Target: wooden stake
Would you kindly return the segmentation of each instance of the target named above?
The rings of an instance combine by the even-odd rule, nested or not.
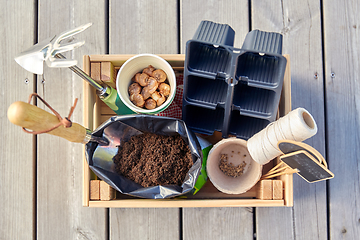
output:
[[[116,193],[114,189],[104,181],[100,181],[100,200],[105,201],[106,201],[110,200],[115,199]]]
[[[291,174],[299,172],[298,171],[297,169],[293,169],[286,165],[282,162],[280,162],[274,167],[261,177],[261,180],[266,179],[270,179],[279,176],[287,174]],[[280,166],[285,165],[282,167]]]
[[[257,198],[259,199],[266,200],[271,200],[273,197],[273,191],[272,180],[261,180],[259,183],[257,194]]]
[[[116,78],[114,65],[110,62],[101,62],[101,71],[100,80],[102,81],[113,88],[116,88]]]
[[[100,82],[101,78],[100,77],[101,73],[101,69],[100,62],[93,62],[92,61],[90,70],[91,74],[91,79],[92,77],[95,81]]]
[[[272,193],[273,193],[272,199],[275,200],[282,200],[283,198],[283,184],[282,180],[273,180],[272,183],[273,189]]]
[[[90,183],[90,200],[100,200],[100,180],[91,180]]]

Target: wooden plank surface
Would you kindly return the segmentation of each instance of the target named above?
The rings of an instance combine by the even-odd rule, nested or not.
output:
[[[183,239],[253,239],[253,215],[252,208],[238,208],[234,209],[222,208],[187,208],[183,210]],[[249,30],[249,10],[248,1],[233,1],[229,0],[223,1],[198,1],[182,0],[180,2],[181,10],[181,53],[185,53],[185,43],[192,38],[198,26],[202,20],[208,20],[223,24],[228,24],[235,30],[235,39],[234,46],[240,48],[246,35]]]
[[[222,1],[212,0],[199,0],[195,1],[187,0],[180,0],[180,9],[181,13],[180,24],[181,28],[180,32],[181,42],[181,53],[185,53],[186,47],[186,42],[191,39],[192,39],[198,26],[202,20],[207,20],[217,22],[215,23],[227,24],[231,26],[235,32],[235,36],[234,47],[241,48],[246,35],[249,30],[249,8],[248,1],[242,0],[226,0]]]
[[[110,44],[109,43],[110,54],[127,54],[150,53],[157,54],[178,53],[178,24],[177,1],[173,0],[168,1],[162,0],[150,0],[146,1],[138,0],[130,0],[118,1],[112,0],[110,3],[110,10],[109,14],[110,22],[109,38]]]
[[[313,116],[318,126],[318,133],[312,138],[306,141],[310,145],[316,149],[325,157],[325,130],[323,77],[321,31],[321,16],[320,1],[311,1],[306,4],[298,1],[251,1],[251,9],[252,28],[267,31],[273,31],[283,33],[283,53],[290,54],[291,58],[292,102],[292,108],[303,107],[309,111]],[[295,174],[294,177],[294,208],[258,208],[256,211],[256,225],[257,239],[327,239],[327,221],[326,186],[325,182],[321,182],[313,184],[309,184]]]
[[[311,1],[306,3],[294,1],[242,1],[191,1],[187,0],[171,1],[75,1],[10,1],[0,0],[2,4],[0,15],[2,21],[1,56],[0,61],[2,90],[1,125],[2,143],[0,149],[3,154],[0,166],[1,224],[0,239],[196,239],[307,239],[357,239],[360,233],[358,199],[360,198],[358,157],[359,133],[358,112],[359,93],[359,3],[355,1]],[[50,69],[45,65],[45,83],[17,65],[13,59],[17,54],[33,45],[38,31],[38,39],[42,40],[62,31],[92,21],[95,25],[75,37],[86,41],[86,45],[67,55],[80,61],[77,66],[81,67],[82,54],[107,54],[107,36],[109,36],[109,52],[113,54],[132,53],[184,53],[186,40],[191,39],[199,23],[204,19],[230,24],[236,32],[235,47],[240,47],[249,27],[284,33],[284,53],[291,54],[293,108],[304,107],[312,113],[318,125],[319,133],[307,142],[321,153],[328,160],[330,169],[336,177],[328,182],[328,197],[325,182],[309,184],[298,177],[294,177],[294,208],[236,208],[150,209],[111,209],[109,217],[107,208],[82,208],[82,145],[70,143],[52,136],[42,135],[35,138],[25,134],[16,126],[9,123],[5,113],[11,103],[18,100],[26,101],[29,94],[36,89],[63,116],[67,115],[76,96],[80,99],[72,120],[82,123],[82,80],[67,69]],[[165,37],[158,37],[159,29],[165,33]],[[106,23],[109,16],[109,31]],[[255,220],[255,233],[252,227]]]
[[[177,1],[154,0],[148,1],[134,0],[118,1],[110,1],[110,7],[109,54],[127,54],[152,53],[157,54],[178,53],[178,24]],[[146,208],[144,209],[110,209],[110,215],[109,219],[111,239],[179,239],[180,234],[179,209],[156,209]]]
[[[242,239],[254,239],[253,234],[253,224],[252,220],[253,214],[253,208],[197,208],[189,209],[185,208],[184,211],[183,224],[183,239],[215,239],[219,240]]]
[[[328,160],[330,168],[335,175],[335,178],[329,181],[329,187],[330,239],[358,239],[360,234],[360,180],[359,157],[359,113],[360,65],[360,34],[359,36],[360,18],[359,14],[360,6],[359,1],[349,1],[339,2],[331,0],[323,2],[324,14],[324,42],[326,59],[325,64],[326,100],[327,118]]]
[[[82,144],[69,143],[65,140],[44,134],[38,137],[37,209],[37,239],[105,239],[107,235],[107,211],[103,209],[90,209],[82,207],[82,164],[83,148]],[[54,35],[92,21],[94,25],[82,33],[75,36],[76,40],[85,40],[86,44],[70,53],[63,53],[68,58],[78,59],[78,66],[82,67],[82,55],[87,54],[105,53],[106,48],[105,35],[106,31],[105,18],[105,1],[60,1],[55,3],[51,1],[39,1],[38,14],[39,18],[39,41]],[[82,123],[82,92],[83,80],[66,68],[64,69],[50,68],[45,65],[45,83],[38,82],[38,91],[63,117],[67,116],[75,98],[80,98],[71,119],[75,122]]]
[[[3,37],[0,40],[0,69],[1,71],[0,80],[2,87],[0,111],[1,126],[0,124],[1,141],[0,150],[2,154],[0,162],[0,204],[1,208],[0,231],[0,239],[33,239],[35,233],[34,208],[36,199],[34,197],[36,185],[34,180],[35,170],[35,161],[33,153],[34,147],[34,140],[33,136],[24,133],[21,128],[10,123],[7,118],[7,110],[11,103],[18,101],[27,101],[29,94],[34,92],[35,76],[25,70],[15,62],[14,58],[21,52],[34,43],[35,36],[35,27],[34,16],[35,10],[33,1],[25,1],[17,0],[15,1],[1,1],[0,18],[2,22],[1,32]]]
[[[145,209],[139,208],[132,208],[128,209],[124,208],[119,208],[117,209],[111,209],[110,214],[110,234],[111,239],[180,239],[179,234],[179,208],[169,209],[161,209],[149,208]]]

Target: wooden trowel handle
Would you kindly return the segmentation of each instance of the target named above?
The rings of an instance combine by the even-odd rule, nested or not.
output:
[[[59,123],[58,118],[54,115],[42,109],[30,104],[21,101],[17,101],[10,105],[7,112],[8,118],[13,124],[23,127],[29,130],[38,131],[49,129],[53,127]],[[66,128],[62,125],[59,127],[47,133],[64,138],[71,142],[83,143],[86,135],[86,128],[76,123],[72,123],[72,127]]]

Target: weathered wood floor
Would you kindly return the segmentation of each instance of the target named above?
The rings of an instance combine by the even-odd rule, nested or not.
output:
[[[346,1],[326,0],[309,1],[297,0],[282,1],[228,0],[221,1],[209,0],[111,0],[45,1],[1,0],[0,17],[1,23],[0,52],[1,112],[0,205],[0,239],[195,239],[270,239],[320,239],[360,239],[360,167],[359,163],[360,73],[360,2],[353,0]],[[318,125],[318,134],[306,142],[318,150],[327,160],[335,178],[329,181],[309,184],[294,175],[294,208],[203,208],[169,209],[93,209],[82,207],[82,146],[46,134],[33,137],[23,132],[7,120],[6,111],[11,103],[19,100],[26,101],[30,93],[37,92],[63,115],[67,115],[75,97],[80,99],[72,120],[82,123],[82,80],[67,69],[45,69],[45,80],[22,69],[13,59],[16,55],[41,40],[90,21],[94,25],[80,36],[87,43],[72,54],[81,63],[83,54],[185,53],[185,42],[191,38],[201,20],[209,20],[230,25],[236,31],[235,46],[240,48],[247,32],[253,29],[281,32],[284,36],[283,53],[291,54],[292,102],[293,108],[303,107],[312,113]]]

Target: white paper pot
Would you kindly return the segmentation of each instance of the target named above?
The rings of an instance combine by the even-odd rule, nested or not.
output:
[[[251,157],[248,151],[246,146],[247,142],[245,140],[234,138],[227,138],[229,139],[224,139],[214,145],[209,154],[206,167],[208,176],[214,186],[220,191],[229,194],[240,194],[245,192],[251,189],[259,180],[262,174],[262,165],[254,161]],[[237,166],[244,161],[246,162],[245,170],[241,176],[235,177],[227,176],[221,171],[219,167],[221,154],[228,154],[228,163],[232,162],[234,166]]]
[[[152,54],[140,54],[132,57],[125,62],[121,67],[117,75],[116,82],[117,91],[122,102],[129,108],[133,111],[138,113],[151,114],[155,114],[160,112],[166,109],[170,105],[174,98],[176,90],[176,79],[175,74],[171,66],[167,61],[160,57],[156,55]],[[132,82],[131,80],[136,73],[140,72],[151,64],[155,69],[162,69],[166,73],[169,84],[171,89],[170,94],[166,101],[160,106],[150,110],[143,108],[138,107],[131,102],[129,96],[128,92],[128,88]]]

